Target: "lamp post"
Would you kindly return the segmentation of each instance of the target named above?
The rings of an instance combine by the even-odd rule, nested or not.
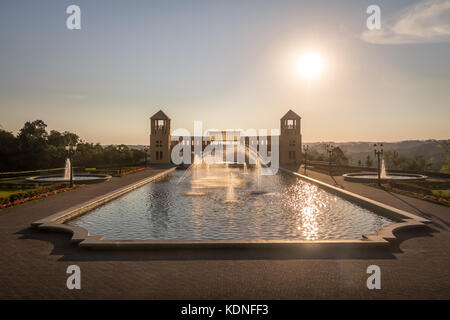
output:
[[[326,147],[326,150],[328,154],[329,162],[329,172],[330,176],[332,176],[331,167],[331,159],[334,148],[334,146],[330,144],[328,144],[324,147]]]
[[[75,151],[76,151],[77,147],[78,146],[67,145],[65,148],[65,149],[68,153],[68,156],[70,164],[70,186],[72,189],[73,185],[73,171],[72,156]]]
[[[304,175],[306,175],[307,165],[307,151],[309,150],[309,146],[307,145],[303,145],[303,150],[305,155],[304,166]]]
[[[378,168],[377,167],[378,175],[378,184],[381,185],[381,169],[380,164],[381,158],[383,154],[383,148],[384,150],[383,144],[374,144],[373,149],[374,149],[374,153],[377,158],[377,162]]]
[[[143,149],[145,153],[145,167],[147,167],[147,163],[148,155],[149,147],[144,147],[144,149]]]
[[[121,152],[125,149],[124,146],[116,146],[116,150],[120,152]],[[122,169],[119,163],[119,177],[121,177],[121,173]]]

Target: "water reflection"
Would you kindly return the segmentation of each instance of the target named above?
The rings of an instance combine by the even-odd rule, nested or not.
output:
[[[326,201],[321,196],[323,195],[315,185],[310,184],[297,180],[284,191],[282,204],[289,209],[293,210],[295,213],[297,230],[301,231],[305,240],[314,240],[318,239],[319,229],[318,223],[316,217],[321,211],[326,210]]]
[[[89,213],[69,223],[87,228],[92,235],[105,235],[105,239],[284,239],[288,238],[309,240],[324,239],[360,238],[364,234],[374,234],[382,226],[391,221],[324,191],[313,185],[284,174],[257,177],[257,170],[250,168],[238,168],[210,167],[191,172],[176,171],[168,178],[142,187]]]
[[[147,210],[151,213],[148,215],[149,219],[148,223],[156,226],[152,230],[152,236],[156,238],[160,237],[167,231],[169,223],[170,223],[169,210],[167,203],[169,203],[169,195],[168,191],[166,187],[159,188],[155,184],[149,188],[148,197],[149,201],[146,202]],[[156,198],[159,201],[155,201]]]

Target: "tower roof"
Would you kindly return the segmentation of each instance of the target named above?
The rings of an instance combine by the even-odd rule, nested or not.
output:
[[[302,118],[290,109],[281,119],[281,120],[286,119],[300,119]]]
[[[158,112],[153,115],[150,119],[155,120],[172,120],[161,110],[158,111]]]

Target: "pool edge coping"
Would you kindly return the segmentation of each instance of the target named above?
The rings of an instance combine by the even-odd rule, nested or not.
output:
[[[82,248],[105,249],[174,248],[228,247],[239,247],[294,246],[321,247],[327,246],[374,247],[385,247],[390,246],[390,241],[397,239],[393,232],[400,229],[420,227],[431,221],[413,214],[342,189],[284,168],[279,169],[321,187],[351,202],[360,204],[364,207],[377,210],[391,215],[397,217],[400,221],[390,224],[379,229],[377,234],[363,235],[363,239],[302,240],[290,239],[275,239],[271,240],[253,239],[221,240],[105,240],[104,236],[90,235],[87,229],[79,226],[74,226],[64,223],[95,208],[162,177],[176,170],[176,166],[157,174],[72,207],[34,222],[30,225],[38,229],[71,233],[71,242],[76,243]]]

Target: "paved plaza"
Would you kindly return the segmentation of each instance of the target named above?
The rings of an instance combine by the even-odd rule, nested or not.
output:
[[[120,178],[114,178],[109,182],[88,186],[66,193],[0,211],[0,299],[90,299],[94,298],[117,299],[332,299],[450,299],[450,278],[448,269],[450,265],[450,208],[388,192],[361,184],[343,181],[341,177],[332,178],[320,173],[308,172],[309,176],[344,188],[353,192],[429,219],[431,223],[424,229],[404,230],[397,234],[398,240],[390,249],[317,250],[279,249],[229,249],[126,251],[94,251],[83,249],[70,242],[69,234],[40,231],[29,226],[32,222],[160,172],[164,168],[153,168]],[[81,267],[81,290],[70,290],[66,289],[67,267],[73,263]],[[381,267],[381,290],[367,290],[367,267],[374,264]]]

